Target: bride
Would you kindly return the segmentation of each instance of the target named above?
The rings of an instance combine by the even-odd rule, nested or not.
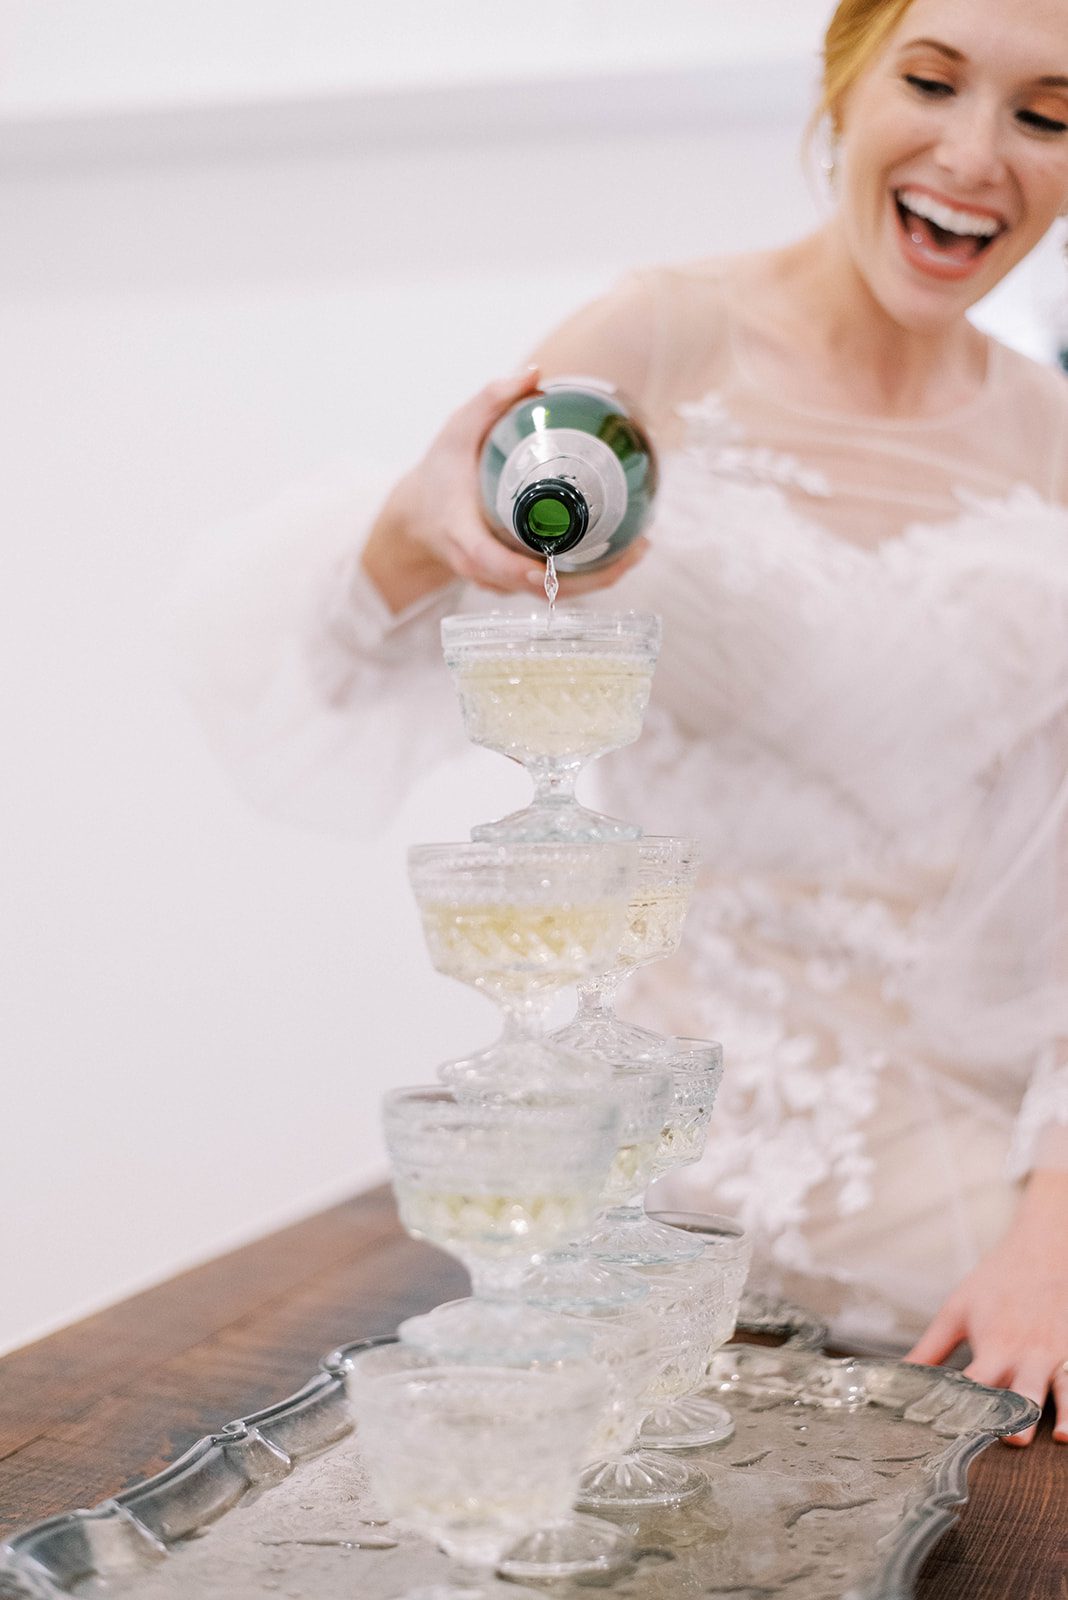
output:
[[[976,330],[965,313],[1037,244],[1068,203],[1068,9],[1062,0],[841,0],[827,31],[822,106],[836,210],[821,229],[782,250],[640,271],[547,337],[524,373],[488,387],[448,421],[426,455],[392,490],[363,543],[322,573],[317,599],[274,682],[212,684],[207,716],[265,787],[316,749],[393,745],[395,782],[462,737],[440,666],[436,626],[444,612],[541,589],[541,566],[492,539],[477,510],[475,458],[490,422],[542,376],[586,372],[613,380],[637,402],[659,446],[664,479],[653,537],[607,571],[563,581],[565,598],[618,581],[618,603],[662,613],[665,640],[646,735],[605,771],[608,807],[664,832],[698,835],[707,865],[680,956],[645,972],[644,1016],[666,1031],[721,1038],[728,1066],[704,1160],[669,1183],[671,1203],[734,1213],[755,1235],[755,1279],[828,1315],[838,1337],[940,1362],[967,1341],[972,1378],[1056,1402],[1056,1436],[1068,1442],[1068,384]]]

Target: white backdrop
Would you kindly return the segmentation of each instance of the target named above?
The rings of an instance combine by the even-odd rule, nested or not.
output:
[[[343,452],[403,466],[454,403],[492,374],[510,371],[543,328],[633,263],[768,243],[802,229],[814,214],[797,157],[823,0],[707,0],[657,5],[561,0],[531,8],[488,0],[360,5],[347,0],[11,0],[0,8],[0,422],[4,572],[0,600],[4,682],[3,1158],[0,1162],[0,1348],[6,1348],[384,1176],[376,1107],[386,1086],[431,1078],[436,1061],[485,1040],[496,1025],[489,1008],[428,969],[402,867],[408,840],[456,837],[525,789],[504,763],[479,754],[414,793],[386,837],[371,842],[298,832],[250,812],[209,757],[159,646],[160,607],[202,530],[256,505]],[[584,225],[556,258],[533,254],[522,221],[531,191],[579,209]],[[1002,298],[1001,323],[1024,346],[1041,345],[1041,275]]]

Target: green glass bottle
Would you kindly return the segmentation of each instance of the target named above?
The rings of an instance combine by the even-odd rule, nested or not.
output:
[[[598,380],[569,378],[549,381],[539,393],[525,398],[497,420],[483,444],[480,462],[480,486],[484,511],[491,528],[502,541],[542,557],[553,556],[558,571],[590,570],[607,565],[624,551],[648,522],[659,477],[652,445],[630,407],[613,387]]]

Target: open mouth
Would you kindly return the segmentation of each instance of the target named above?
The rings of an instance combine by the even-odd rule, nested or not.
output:
[[[906,237],[916,254],[933,264],[942,264],[948,269],[966,269],[979,259],[1006,228],[1007,224],[992,215],[949,206],[924,193],[905,188],[895,191],[893,196],[900,221]]]

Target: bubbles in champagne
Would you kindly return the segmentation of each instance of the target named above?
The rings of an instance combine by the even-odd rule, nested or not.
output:
[[[577,1187],[570,1193],[561,1190],[524,1192],[518,1183],[512,1193],[457,1192],[409,1187],[401,1181],[398,1186],[402,1220],[409,1231],[422,1235],[446,1249],[460,1245],[511,1246],[517,1239],[538,1252],[580,1235],[589,1224],[597,1186]]]
[[[509,993],[532,995],[570,985],[608,959],[618,944],[619,903],[614,898],[580,904],[495,903],[421,902],[424,931],[436,970],[478,987]]]
[[[626,933],[620,955],[620,965],[635,966],[665,958],[673,953],[679,946],[690,897],[689,887],[672,887],[668,889],[639,888],[629,901]]]
[[[557,654],[540,652],[521,659],[509,654],[476,657],[455,670],[467,732],[471,741],[519,758],[588,756],[624,746],[638,737],[651,686],[653,663],[645,658],[562,650]]]

